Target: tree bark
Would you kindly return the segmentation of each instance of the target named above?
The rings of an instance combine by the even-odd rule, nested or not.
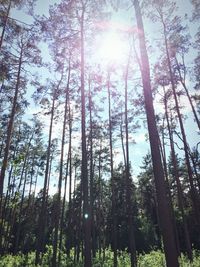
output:
[[[171,214],[167,198],[164,175],[159,147],[159,138],[156,123],[151,89],[150,74],[150,70],[148,57],[146,48],[144,30],[141,12],[138,0],[133,0],[136,16],[138,30],[140,51],[141,69],[144,96],[148,128],[150,143],[153,166],[157,197],[158,207],[158,211],[161,228],[161,232],[163,237],[163,241],[167,267],[177,267],[179,266],[175,240],[174,235],[173,226],[170,214]]]

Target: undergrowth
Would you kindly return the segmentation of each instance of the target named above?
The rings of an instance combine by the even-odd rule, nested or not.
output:
[[[14,255],[8,254],[0,258],[0,267],[51,267],[52,251],[52,247],[47,245],[46,251],[42,258],[41,264],[37,266],[35,264],[35,252],[31,252],[25,255],[21,253]],[[164,254],[159,250],[157,251],[152,251],[147,254],[139,254],[137,258],[138,262],[138,267],[166,267]],[[113,267],[113,253],[110,249],[106,249],[104,255],[102,252],[101,256],[97,251],[96,257],[93,260],[93,267]],[[79,262],[74,262],[74,251],[72,250],[69,256],[62,252],[61,253],[60,263],[59,267],[83,267],[83,262],[81,258]],[[193,260],[191,263],[188,259],[183,253],[179,259],[180,267],[200,267],[200,251],[193,250]],[[127,251],[118,252],[118,267],[131,267],[129,255]]]

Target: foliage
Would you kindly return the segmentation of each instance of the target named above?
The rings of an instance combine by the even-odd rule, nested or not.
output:
[[[17,255],[6,255],[0,258],[0,267],[35,267],[34,260],[35,262],[35,254],[36,253],[32,252],[25,255],[21,253]],[[146,254],[138,254],[138,267],[165,267],[165,261],[164,254],[159,250],[155,251],[153,249],[150,253]],[[93,260],[93,267],[109,267],[113,266],[113,251],[109,248],[105,250],[104,256],[102,252],[99,258],[99,252],[97,252],[96,256]],[[193,254],[194,259],[191,263],[186,256],[182,253],[179,260],[180,264],[180,267],[200,267],[200,252],[194,249]],[[60,267],[82,267],[83,265],[82,259],[78,262],[74,263],[73,259],[74,255],[73,249],[68,257],[64,252],[61,252],[61,258]],[[118,267],[130,267],[130,259],[129,255],[127,251],[118,251]],[[43,256],[41,265],[37,265],[43,267],[50,267],[50,262],[52,258],[52,254],[53,250],[51,246],[48,246],[46,252]]]

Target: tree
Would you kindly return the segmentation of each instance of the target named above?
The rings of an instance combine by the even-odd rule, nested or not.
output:
[[[28,8],[28,12],[29,12],[33,9],[34,3],[37,0],[30,0],[26,1],[22,0],[1,0],[0,2],[0,6],[1,12],[0,21],[2,25],[2,30],[0,40],[0,52],[2,47],[2,46],[6,32],[6,28],[7,28],[10,21],[11,26],[12,28],[12,25],[15,21],[15,19],[11,18],[10,15],[12,8],[17,7],[24,8],[25,6]]]
[[[13,101],[11,109],[10,116],[7,129],[6,146],[5,145],[4,157],[1,169],[0,178],[0,197],[2,197],[3,192],[4,180],[8,161],[9,151],[12,136],[13,126],[14,121],[16,114],[16,110],[19,96],[21,87],[23,83],[22,82],[22,69],[25,64],[34,64],[38,65],[41,63],[41,59],[39,55],[40,50],[36,47],[35,43],[37,39],[35,35],[28,32],[28,29],[20,28],[19,32],[20,34],[18,40],[16,40],[17,44],[16,48],[18,53],[14,59],[14,63],[18,64],[17,65],[16,73],[15,90],[13,97]]]
[[[145,103],[146,112],[149,135],[151,150],[153,165],[156,188],[158,207],[159,218],[160,222],[163,239],[165,254],[166,258],[167,266],[172,267],[177,267],[179,266],[176,248],[174,236],[173,229],[168,202],[166,197],[166,193],[165,182],[160,153],[158,139],[159,139],[156,124],[151,91],[150,72],[147,52],[146,50],[144,30],[141,12],[138,0],[136,0],[133,3],[134,5],[139,35],[140,54],[141,70]]]
[[[117,267],[117,226],[116,215],[117,217],[116,210],[116,198],[115,196],[116,192],[114,172],[113,161],[113,129],[111,111],[111,82],[110,78],[111,74],[109,69],[108,71],[107,78],[107,83],[108,103],[108,111],[109,117],[108,115],[109,127],[109,139],[110,159],[110,173],[111,177],[112,203],[112,208],[113,228],[112,235],[113,243],[114,257],[113,262],[113,266],[116,267]]]
[[[178,117],[183,143],[185,155],[185,158],[188,171],[188,176],[191,189],[191,195],[193,202],[197,222],[199,223],[200,218],[199,209],[199,198],[194,185],[193,179],[193,175],[189,157],[188,150],[187,140],[185,131],[179,106],[177,93],[176,90],[176,84],[174,78],[171,60],[170,54],[169,43],[168,37],[169,39],[170,26],[166,23],[169,23],[165,16],[164,8],[169,6],[169,10],[166,12],[170,12],[169,13],[173,10],[174,6],[174,4],[170,5],[170,3],[165,2],[165,4],[162,3],[157,10],[163,29],[164,43],[166,53],[166,57],[169,74],[170,81],[175,103],[175,107]]]
[[[126,68],[125,75],[125,111],[124,109],[125,115],[125,119],[126,139],[126,162],[125,166],[126,180],[126,201],[127,213],[129,220],[129,231],[130,235],[129,239],[131,256],[131,265],[132,267],[137,266],[136,259],[136,249],[134,231],[134,226],[133,213],[132,215],[133,209],[131,197],[131,182],[130,171],[129,152],[129,143],[128,114],[128,76],[129,72],[130,56],[129,56]]]

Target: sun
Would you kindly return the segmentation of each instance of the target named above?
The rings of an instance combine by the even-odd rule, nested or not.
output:
[[[101,38],[98,42],[97,48],[98,46],[97,52],[97,56],[102,64],[108,65],[109,64],[122,64],[124,60],[126,57],[128,51],[128,47],[126,41],[122,39],[122,36],[116,31],[110,31],[103,34],[102,34]]]

